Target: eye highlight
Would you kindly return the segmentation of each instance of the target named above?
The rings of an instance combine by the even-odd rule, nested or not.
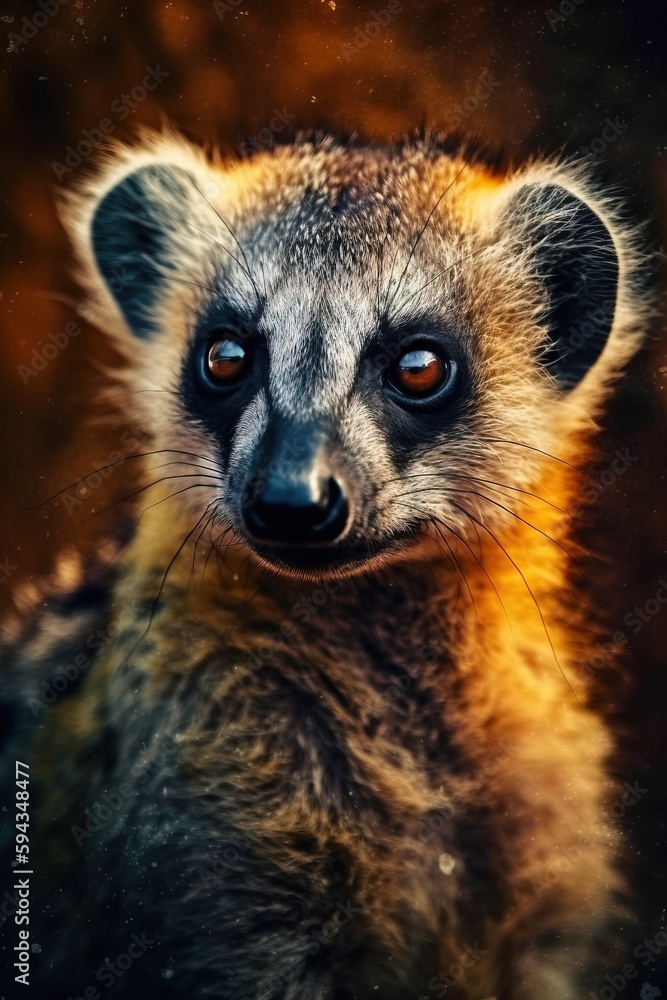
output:
[[[452,375],[452,365],[433,350],[425,347],[419,347],[410,349],[400,356],[393,366],[389,374],[389,381],[392,387],[406,397],[413,399],[423,399],[432,396],[439,391]]]
[[[207,350],[205,360],[206,374],[213,383],[221,386],[233,384],[243,378],[250,369],[250,355],[249,350],[236,340],[231,337],[224,337],[212,344]]]

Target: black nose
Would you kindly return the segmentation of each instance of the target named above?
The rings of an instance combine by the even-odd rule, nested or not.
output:
[[[258,482],[251,483],[243,510],[243,520],[250,535],[258,540],[280,545],[307,545],[331,543],[341,536],[347,523],[349,510],[343,487],[339,481],[333,478],[323,480],[314,487],[308,480],[288,481],[270,481],[263,490],[264,483]]]

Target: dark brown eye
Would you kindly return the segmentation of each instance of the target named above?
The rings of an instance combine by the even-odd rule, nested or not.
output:
[[[415,398],[420,398],[432,395],[444,384],[449,374],[449,364],[432,351],[425,348],[416,348],[408,351],[399,358],[392,370],[390,380],[395,389],[407,396]]]
[[[250,363],[248,350],[235,340],[230,338],[219,340],[212,345],[208,351],[206,360],[208,373],[213,381],[221,385],[227,385],[237,381],[245,375],[249,369]]]

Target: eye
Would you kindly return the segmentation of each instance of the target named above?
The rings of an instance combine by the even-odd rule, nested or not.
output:
[[[433,350],[421,347],[408,350],[396,361],[389,375],[389,380],[393,388],[405,396],[416,399],[426,398],[435,394],[450,379],[453,369],[452,365]]]
[[[250,367],[250,357],[249,350],[232,337],[227,337],[214,342],[208,349],[205,360],[207,376],[217,385],[230,385],[238,381],[246,375]]]

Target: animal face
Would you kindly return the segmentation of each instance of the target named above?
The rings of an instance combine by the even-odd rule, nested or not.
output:
[[[174,465],[195,480],[182,499],[194,514],[213,516],[262,561],[287,574],[336,575],[362,571],[382,559],[403,557],[425,538],[451,533],[462,538],[503,525],[518,495],[538,480],[544,459],[597,410],[605,385],[635,346],[631,250],[612,214],[573,172],[546,165],[509,178],[424,143],[391,147],[351,147],[326,140],[300,143],[224,167],[211,165],[181,144],[159,145],[151,152],[121,157],[72,210],[87,282],[98,301],[97,322],[116,332],[130,361],[128,376],[154,433],[156,449],[171,449]]]

